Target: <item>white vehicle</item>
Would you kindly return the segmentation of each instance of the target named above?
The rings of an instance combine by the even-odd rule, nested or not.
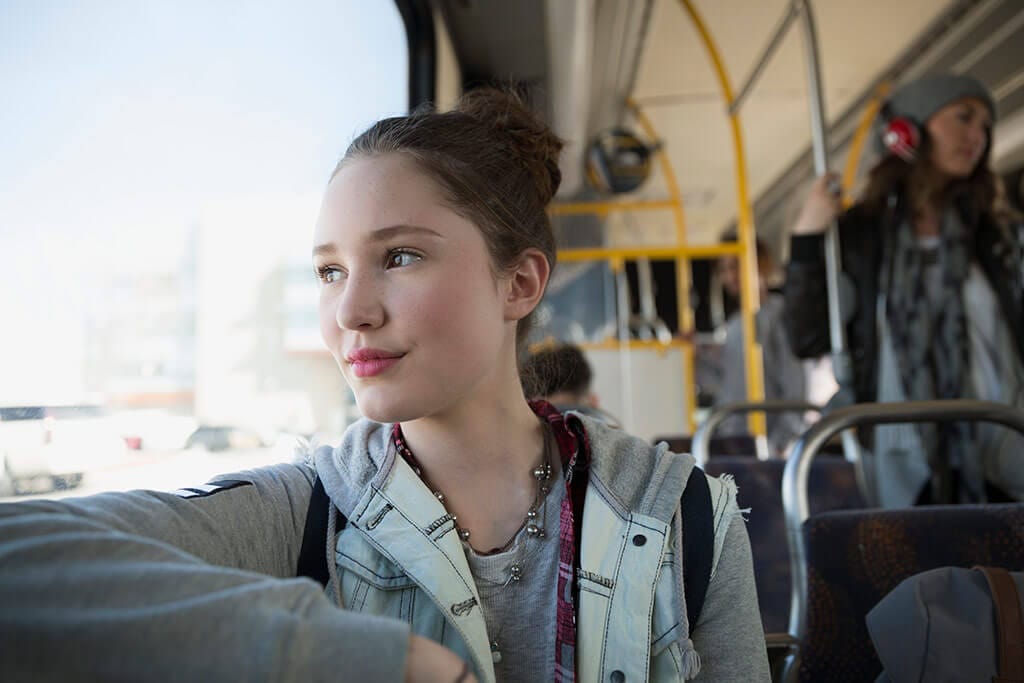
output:
[[[85,468],[124,458],[126,448],[125,440],[117,431],[99,406],[86,404],[62,405],[24,405],[0,407],[0,461],[8,486],[15,493],[33,493],[72,488],[80,486]]]

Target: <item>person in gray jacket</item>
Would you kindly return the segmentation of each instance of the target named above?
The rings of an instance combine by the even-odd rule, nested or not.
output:
[[[757,261],[760,306],[755,315],[755,327],[763,356],[764,394],[766,400],[808,401],[806,374],[803,362],[794,355],[789,344],[783,320],[784,302],[782,295],[769,287],[777,281],[779,273],[777,263],[767,244],[757,237],[755,245]],[[746,370],[742,321],[739,311],[727,319],[726,336],[720,359],[722,369],[721,382],[715,397],[715,407],[747,401]],[[808,426],[803,414],[791,413],[771,413],[766,416],[768,445],[771,454],[777,457],[784,455],[789,447]],[[725,289],[734,297],[738,297],[740,289],[739,258],[727,255],[718,261],[719,276]],[[726,418],[717,430],[720,435],[747,434],[747,416],[739,414]],[[736,241],[736,233],[731,231],[723,235],[723,241]]]
[[[0,506],[0,677],[5,681],[108,680],[627,681],[766,681],[768,669],[748,541],[731,482],[703,476],[689,456],[670,453],[581,415],[525,400],[516,360],[556,258],[547,208],[560,182],[557,160],[561,142],[514,95],[486,90],[467,93],[452,112],[423,111],[378,122],[354,141],[330,179],[315,231],[314,269],[320,279],[320,330],[366,416],[347,431],[341,445],[305,449],[296,462],[217,478],[206,485],[171,493],[140,491]],[[297,575],[318,490],[329,500],[324,532],[311,543],[326,555],[325,587]],[[707,520],[707,545],[694,557],[686,550],[699,535],[698,519]],[[693,481],[706,493],[704,508],[687,503]],[[693,591],[696,564],[708,569],[704,592]],[[693,602],[703,605],[690,624]]]

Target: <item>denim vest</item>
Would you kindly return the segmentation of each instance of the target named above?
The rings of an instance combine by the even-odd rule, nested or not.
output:
[[[413,632],[442,644],[471,663],[481,683],[495,682],[487,631],[477,590],[453,522],[442,506],[401,458],[396,458],[392,471],[379,488],[368,487],[337,539],[335,556],[340,586],[328,585],[329,593],[339,596],[345,609],[405,620]],[[585,498],[581,545],[577,637],[578,681],[682,681],[681,641],[689,635],[677,608],[685,605],[672,569],[676,559],[673,523],[626,510],[592,471]],[[736,510],[734,486],[709,477],[716,523]],[[716,534],[712,574],[717,565],[724,540]]]

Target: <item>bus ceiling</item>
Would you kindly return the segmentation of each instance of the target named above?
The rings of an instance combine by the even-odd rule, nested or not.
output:
[[[703,47],[679,0],[644,0],[636,2],[600,2],[596,0],[520,0],[514,3],[485,0],[436,0],[434,5],[449,37],[461,70],[463,87],[511,80],[519,84],[569,143],[563,155],[562,201],[577,198],[585,192],[582,171],[586,143],[599,132],[630,119],[625,102],[630,96],[647,113],[666,145],[680,180],[687,213],[687,231],[692,242],[712,242],[735,221],[732,157],[725,106]],[[817,19],[832,164],[839,169],[864,109],[883,81],[895,82],[933,71],[969,72],[994,89],[1002,121],[1021,128],[1024,97],[1024,5],[1016,0],[914,0],[897,3],[864,3],[853,0],[812,1]],[[741,110],[757,232],[777,245],[794,209],[790,202],[814,175],[807,101],[807,82],[800,36],[790,30],[748,94]],[[695,3],[717,43],[733,82],[740,87],[754,70],[773,29],[787,13],[790,1],[723,3],[699,0]],[[998,145],[1001,134],[1015,140],[1022,135],[996,128],[996,164],[1021,152]],[[656,176],[638,193],[645,199],[663,199],[666,187]]]

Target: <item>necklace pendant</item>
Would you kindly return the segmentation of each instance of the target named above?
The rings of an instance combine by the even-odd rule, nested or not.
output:
[[[499,646],[496,640],[490,642],[492,661],[495,665],[502,661],[502,655],[500,651]]]

